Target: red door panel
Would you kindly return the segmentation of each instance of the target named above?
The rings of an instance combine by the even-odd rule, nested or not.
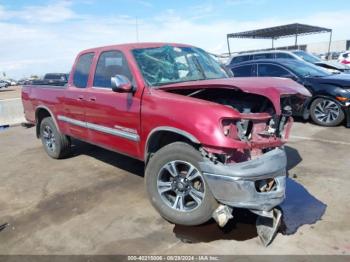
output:
[[[99,88],[89,88],[87,93],[86,108],[86,120],[89,131],[89,140],[95,143],[114,150],[131,156],[138,157],[139,144],[140,106],[140,99],[131,93],[116,93],[109,89]]]

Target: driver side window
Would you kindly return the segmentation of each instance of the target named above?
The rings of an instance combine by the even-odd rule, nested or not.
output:
[[[122,52],[118,51],[106,51],[101,54],[98,61],[95,72],[93,85],[94,87],[111,88],[111,77],[114,77],[116,75],[122,75],[128,78],[132,82],[133,80],[132,75],[129,69],[126,59]]]

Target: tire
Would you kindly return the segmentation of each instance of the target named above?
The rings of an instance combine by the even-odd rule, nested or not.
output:
[[[51,117],[46,117],[41,121],[40,128],[40,136],[43,146],[45,150],[49,156],[55,159],[60,159],[65,157],[69,154],[70,150],[70,142],[69,137],[66,136],[60,133],[57,129]]]
[[[318,125],[330,127],[339,125],[340,124],[344,121],[345,115],[340,105],[335,101],[329,98],[316,98],[312,103],[310,109],[310,115],[314,123],[318,124]]]
[[[219,206],[211,192],[208,185],[200,171],[198,163],[202,160],[201,154],[190,145],[182,142],[175,142],[164,147],[159,150],[155,154],[150,160],[146,168],[145,175],[145,186],[150,200],[155,209],[167,220],[173,223],[188,226],[200,225],[208,221],[212,216],[213,211]],[[161,194],[159,188],[162,183],[172,183],[172,186],[177,185],[175,190],[169,190]],[[175,165],[179,175],[175,177],[167,169],[172,162]],[[164,177],[169,177],[169,181],[173,180],[173,182],[163,181]],[[189,173],[183,170],[189,171],[192,166],[194,171]],[[176,181],[184,181],[183,179],[188,181],[183,183],[176,183]],[[176,208],[170,206],[177,202]],[[176,202],[178,197],[184,199]],[[183,205],[181,211],[181,203],[185,203]],[[170,203],[172,199],[174,202]]]

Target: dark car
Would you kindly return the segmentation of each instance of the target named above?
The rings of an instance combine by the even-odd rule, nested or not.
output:
[[[235,77],[283,77],[290,78],[305,86],[312,94],[312,98],[304,106],[302,111],[293,109],[293,115],[302,115],[308,119],[308,111],[314,123],[324,126],[335,126],[341,124],[346,118],[346,125],[350,128],[350,75],[341,73],[333,74],[326,70],[313,65],[309,63],[290,59],[265,59],[261,60],[256,60],[240,63],[230,68]]]
[[[349,73],[350,75],[350,67],[344,64],[340,63],[336,61],[330,61],[324,60],[316,56],[304,51],[300,50],[296,50],[291,52],[293,53],[301,58],[307,62],[311,63],[324,68],[330,70],[330,71],[335,70],[345,73]],[[337,55],[336,58],[338,57]]]
[[[335,72],[339,71],[345,73],[350,73],[350,67],[344,64],[334,61],[328,61],[320,59],[320,58],[302,50],[293,50],[289,51],[281,50],[276,50],[272,51],[262,51],[246,53],[239,54],[234,56],[230,61],[229,66],[234,66],[239,63],[252,60],[269,59],[292,59],[301,61],[305,61],[326,69],[331,72]]]
[[[60,86],[64,86],[68,81],[68,76],[70,75],[63,73],[49,73],[45,74],[44,78],[39,80],[33,80],[32,84],[37,85],[49,85]]]

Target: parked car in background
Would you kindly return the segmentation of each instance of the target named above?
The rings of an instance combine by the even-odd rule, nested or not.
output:
[[[320,58],[302,50],[285,51],[283,50],[276,50],[272,51],[266,51],[246,53],[240,54],[233,57],[232,58],[228,66],[232,66],[239,63],[246,61],[262,59],[292,59],[304,61],[314,64],[321,67],[325,68],[331,72],[339,71],[345,73],[350,73],[350,67],[340,63],[332,61],[327,61],[320,59]]]
[[[321,59],[318,57],[310,53],[306,52],[302,50],[295,50],[290,52],[294,54],[301,58],[305,61],[316,65],[324,68],[330,71],[330,72],[334,72],[339,71],[343,73],[349,73],[350,75],[350,67],[348,66],[335,61],[328,61]]]
[[[285,192],[286,158],[282,145],[286,142],[292,122],[289,98],[296,96],[304,100],[310,95],[299,84],[289,79],[265,78],[233,79],[228,76],[217,61],[201,49],[188,45],[165,43],[137,43],[96,48],[83,51],[78,55],[67,86],[23,86],[22,98],[26,120],[36,125],[36,133],[48,155],[54,158],[63,158],[69,151],[72,137],[122,153],[145,162],[145,185],[151,202],[162,216],[173,223],[185,225],[196,225],[204,223],[212,217],[223,227],[231,217],[232,207],[246,208],[268,220],[268,223],[259,224],[258,231],[267,244],[278,227],[281,212],[273,208],[284,200]],[[268,232],[260,228],[271,228]]]
[[[346,51],[348,52],[341,53],[338,58],[338,62],[340,62],[340,63],[348,65],[349,64],[350,66],[350,51]]]
[[[43,79],[34,80],[33,79],[32,84],[37,85],[47,85],[64,86],[66,83],[67,85],[69,75],[65,73],[46,73]]]
[[[341,52],[325,52],[327,53],[320,54],[319,58],[320,57],[323,60],[337,60]]]
[[[30,77],[28,78],[23,78],[19,80],[18,79],[18,83],[17,81],[18,85],[27,85],[32,84],[33,81],[36,81],[40,79],[37,77]]]
[[[312,99],[302,107],[299,111],[298,108],[293,108],[293,114],[308,118],[309,112],[313,121],[317,124],[324,126],[337,126],[345,120],[347,127],[350,127],[350,75],[341,73],[333,74],[326,70],[306,62],[293,59],[260,59],[241,63],[230,67],[235,77],[279,77],[290,78],[303,85],[313,94]]]
[[[17,82],[15,80],[11,79],[4,79],[1,81],[7,82],[9,86],[16,86],[17,84]]]
[[[9,83],[5,81],[1,80],[0,81],[0,88],[5,88],[9,86]]]

